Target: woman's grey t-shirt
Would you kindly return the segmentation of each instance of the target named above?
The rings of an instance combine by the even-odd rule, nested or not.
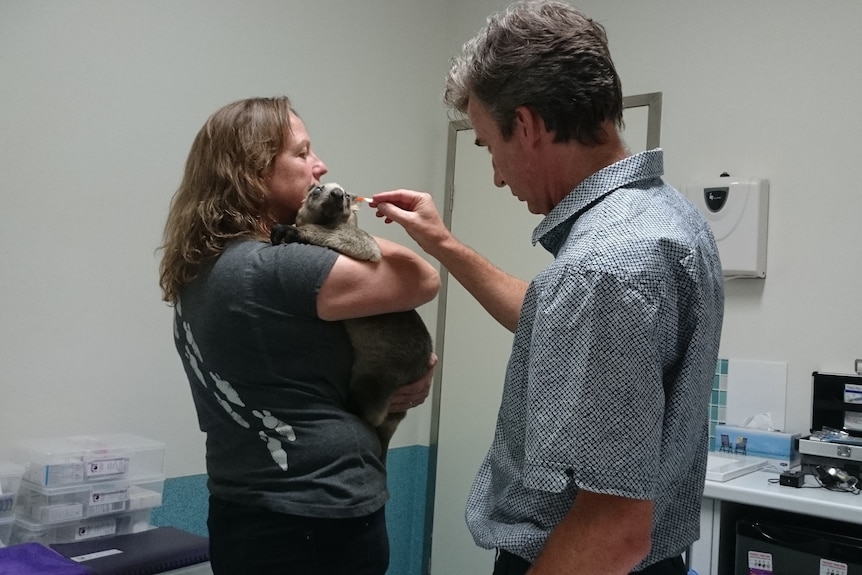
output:
[[[353,354],[342,323],[319,320],[316,310],[316,295],[339,254],[327,249],[303,244],[272,245],[255,240],[236,240],[183,289],[175,313],[175,343],[188,376],[201,430],[206,433],[206,460],[210,493],[223,499],[295,515],[330,518],[358,517],[378,510],[388,498],[380,445],[375,433],[357,417],[344,410]]]

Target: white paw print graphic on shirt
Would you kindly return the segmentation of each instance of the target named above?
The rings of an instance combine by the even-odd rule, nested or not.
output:
[[[296,436],[292,427],[271,414],[269,410],[253,410],[253,415],[260,419],[263,425],[269,430],[274,431],[275,434],[290,441],[295,441]],[[261,430],[259,433],[260,438],[267,443],[267,446],[273,459],[282,469],[286,471],[288,467],[287,458],[287,454],[284,450],[282,441],[277,437],[270,433]]]
[[[285,472],[288,468],[288,457],[284,447],[284,441],[292,442],[297,439],[292,426],[282,421],[267,410],[251,409],[252,414],[257,418],[262,429],[258,429],[258,434],[275,463]],[[246,411],[246,405],[232,384],[212,371],[208,371],[209,378],[216,384],[212,394],[217,402],[231,417],[237,424],[247,429],[253,427],[240,411]],[[185,338],[184,354],[191,368],[202,385],[208,389],[207,378],[202,371],[201,367],[205,362],[193,336],[190,324],[182,320],[181,305],[178,301],[176,308],[178,318],[174,325],[174,336],[179,340],[184,334]],[[179,328],[180,322],[183,329],[181,334]]]
[[[273,430],[279,435],[286,438],[290,441],[294,441],[296,437],[292,426],[283,422],[276,417],[272,415],[270,411],[266,410],[258,411],[253,409],[253,414],[261,420],[264,426],[268,429]]]
[[[208,387],[206,380],[200,369],[198,365],[198,360],[189,347],[185,345],[184,352],[188,360],[191,367],[195,373],[199,381],[205,388]]]
[[[185,332],[186,340],[189,347],[193,350],[194,354],[199,360],[203,359],[199,349],[195,341],[192,333],[191,328],[188,322],[183,322],[183,327]]]
[[[245,405],[231,384],[227,381],[222,379],[215,373],[211,371],[210,375],[215,382],[217,387],[222,393],[228,401],[235,405],[245,407]]]
[[[237,412],[233,409],[231,405],[216,393],[213,394],[218,402],[229,415],[240,425],[245,428],[250,428],[250,424]]]
[[[270,436],[263,431],[259,431],[259,436],[267,445],[267,447],[274,461],[285,471],[288,469],[287,453],[284,451],[282,442],[275,438]]]

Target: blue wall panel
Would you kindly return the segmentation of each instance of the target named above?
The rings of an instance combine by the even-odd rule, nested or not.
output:
[[[386,509],[387,524],[390,542],[390,566],[387,575],[421,575],[422,561],[425,536],[425,512],[428,474],[429,447],[417,445],[391,449],[387,457],[389,500]],[[165,483],[162,506],[154,510],[150,520],[153,525],[169,525],[204,536],[208,535],[206,524],[208,497],[205,474],[168,478]]]

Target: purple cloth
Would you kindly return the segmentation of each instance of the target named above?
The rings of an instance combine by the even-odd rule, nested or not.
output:
[[[26,543],[0,548],[0,575],[93,575],[91,570],[38,543]]]

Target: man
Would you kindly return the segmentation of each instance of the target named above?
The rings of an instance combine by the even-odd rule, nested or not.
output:
[[[479,546],[499,549],[494,575],[645,574],[685,574],[681,553],[699,536],[699,513],[708,447],[707,408],[719,345],[724,300],[721,270],[715,241],[705,220],[678,192],[661,180],[664,162],[661,149],[630,156],[617,130],[622,124],[622,93],[603,27],[562,2],[515,3],[504,14],[493,16],[453,63],[447,82],[445,102],[470,118],[478,144],[490,152],[496,186],[506,186],[532,212],[546,216],[532,234],[556,259],[528,284],[500,270],[452,236],[443,223],[429,195],[402,189],[373,196],[378,215],[401,224],[425,251],[437,259],[514,337],[494,439],[468,497],[466,522]]]

